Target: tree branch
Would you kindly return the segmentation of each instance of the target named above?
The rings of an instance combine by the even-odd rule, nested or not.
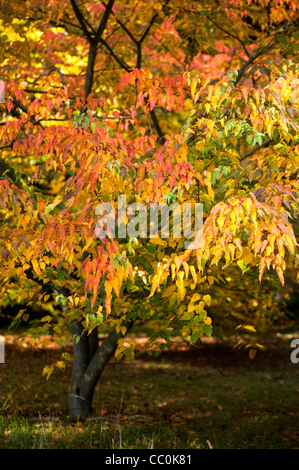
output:
[[[235,83],[235,85],[240,81],[246,71],[253,63],[257,58],[261,56],[267,52],[273,47],[275,46],[276,42],[274,41],[275,42],[271,42],[268,46],[264,47],[263,46],[257,49],[257,51],[252,55],[250,57],[240,68],[238,71],[237,77]]]
[[[91,92],[93,84],[94,70],[97,51],[97,47],[94,43],[93,40],[90,44],[88,56],[88,61],[86,71],[84,88],[85,100],[86,100],[88,96]]]
[[[117,333],[114,329],[103,341],[101,345],[97,349],[88,365],[82,378],[80,392],[84,397],[88,396],[91,402],[92,397],[90,394],[91,390],[93,391],[95,386],[99,379],[107,363],[115,351],[117,347],[118,340],[124,337],[124,336],[121,332]],[[127,328],[126,335],[133,325],[133,320],[125,324],[126,330]]]
[[[89,31],[88,30],[86,21],[83,15],[76,2],[76,0],[70,0],[74,12],[80,24],[85,36],[87,40],[91,43],[93,39]]]
[[[242,65],[238,71],[237,79],[236,80],[235,85],[240,81],[246,71],[255,60],[266,53],[276,45],[276,37],[282,34],[287,33],[290,29],[290,28],[294,26],[296,31],[299,27],[299,17],[298,17],[294,20],[293,20],[280,28],[279,30],[272,33],[273,39],[268,45],[264,46],[263,45],[259,48],[256,51],[253,55],[251,55],[249,59]]]
[[[143,41],[144,41],[156,19],[158,17],[158,13],[155,13],[151,19],[149,24],[141,38],[138,41],[141,45]],[[168,0],[164,3],[166,4],[169,3],[169,0]]]
[[[165,143],[165,139],[164,135],[162,131],[158,120],[154,109],[153,108],[150,112],[150,113],[152,120],[153,124],[158,135],[158,136],[160,143],[164,144]]]
[[[100,40],[105,29],[111,12],[114,4],[114,0],[109,0],[102,18],[98,28],[94,37],[89,34],[89,41],[90,45],[88,57],[88,62],[86,70],[85,82],[84,86],[85,100],[91,92],[93,84],[94,70],[97,52],[97,47]],[[83,21],[84,25],[86,21],[83,17],[79,9],[78,10],[78,19],[81,18],[81,24]],[[78,8],[75,0],[71,0],[76,6]]]
[[[128,72],[132,70],[132,67],[129,66],[118,57],[113,50],[106,41],[102,38],[100,38],[100,41],[111,55],[120,66],[122,68]]]
[[[129,30],[124,23],[123,23],[118,19],[116,19],[117,22],[128,35],[135,44],[138,44],[138,41]]]
[[[244,165],[245,160],[248,158],[260,149],[266,147],[273,142],[274,142],[273,139],[269,138],[270,139],[266,139],[262,144],[263,145],[257,145],[252,148],[240,157],[240,163]]]
[[[212,22],[215,26],[226,34],[235,39],[240,43],[245,52],[249,59],[250,59],[251,55],[247,49],[243,41],[236,35],[225,29],[217,23],[211,18],[207,15],[205,15],[208,20]]]
[[[105,29],[110,15],[113,7],[114,3],[115,0],[109,0],[108,4],[107,5],[101,21],[99,26],[96,32],[96,34],[94,38],[95,42],[98,43],[100,38],[102,35]]]

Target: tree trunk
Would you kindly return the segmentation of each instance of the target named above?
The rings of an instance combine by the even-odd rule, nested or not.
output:
[[[92,405],[93,396],[96,385],[107,363],[116,350],[118,341],[123,335],[120,333],[117,334],[114,330],[106,337],[99,346],[96,328],[90,335],[83,331],[83,327],[80,322],[75,322],[70,325],[71,332],[73,337],[73,350],[74,354],[73,365],[73,369],[69,389],[69,416],[71,421],[84,420],[92,415],[94,411]],[[132,323],[126,324],[127,331],[132,327]],[[80,337],[78,342],[75,340]]]

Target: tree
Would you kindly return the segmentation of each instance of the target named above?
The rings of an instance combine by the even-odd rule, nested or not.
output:
[[[298,213],[298,166],[299,160],[298,121],[298,65],[296,61],[299,21],[297,3],[291,0],[278,3],[270,0],[189,2],[170,0],[158,2],[115,1],[82,3],[42,0],[28,5],[18,1],[1,7],[0,31],[3,48],[1,75],[6,87],[0,128],[1,150],[1,228],[0,232],[2,303],[39,304],[47,311],[40,324],[31,331],[33,338],[52,330],[53,341],[63,346],[72,338],[74,357],[69,397],[70,419],[83,419],[91,414],[94,389],[110,357],[134,356],[134,342],[124,340],[135,321],[161,320],[164,328],[156,332],[160,348],[167,347],[172,337],[178,335],[192,343],[212,334],[212,318],[216,325],[229,315],[241,319],[238,329],[267,331],[267,325],[280,314],[273,301],[273,287],[276,277],[283,283],[286,266],[298,262],[298,247],[294,230]],[[185,247],[187,235],[151,238],[148,231],[140,238],[140,218],[125,219],[137,236],[96,236],[99,203],[105,203],[120,220],[121,215],[118,204],[121,194],[137,213],[140,202],[149,211],[151,203],[190,204],[194,224],[194,202],[203,204],[203,226],[194,239],[202,233],[202,242],[194,249]],[[44,373],[49,376],[55,367],[64,367],[68,355],[63,351],[61,361],[45,366]],[[98,340],[98,326],[109,332],[100,346]],[[27,312],[20,311],[13,323],[26,319]],[[261,345],[249,343],[251,358]],[[231,327],[226,318],[223,326]]]

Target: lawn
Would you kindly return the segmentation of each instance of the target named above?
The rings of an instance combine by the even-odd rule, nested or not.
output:
[[[116,449],[196,449],[211,448],[230,449],[299,448],[299,401],[299,364],[293,364],[290,360],[290,335],[276,336],[263,353],[259,352],[253,360],[249,358],[247,351],[234,349],[229,342],[211,340],[204,343],[203,347],[191,350],[184,344],[176,343],[172,349],[156,358],[141,354],[133,362],[127,359],[121,362],[110,361],[97,387],[93,404],[95,411],[94,417],[84,423],[69,424],[67,412],[67,394],[71,363],[62,371],[56,370],[48,380],[41,374],[44,365],[60,358],[60,351],[48,349],[43,350],[29,346],[21,349],[15,335],[6,335],[6,364],[0,364],[0,448],[5,449],[59,449],[63,448]]]

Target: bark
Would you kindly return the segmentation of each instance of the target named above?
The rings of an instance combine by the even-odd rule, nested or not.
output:
[[[94,73],[94,69],[97,52],[97,44],[92,43],[90,46],[89,50],[88,61],[86,72],[85,84],[84,88],[85,98],[87,99],[88,95],[89,95],[92,89]]]
[[[82,324],[78,322],[70,325],[72,335],[74,339],[73,344],[74,357],[73,362],[73,369],[69,389],[69,416],[71,421],[84,420],[92,415],[94,411],[92,405],[95,388],[101,375],[110,359],[116,350],[118,341],[123,335],[113,330],[103,341],[99,346],[96,329],[90,336],[83,332]],[[132,323],[126,323],[127,331],[132,327]],[[80,340],[76,342],[76,335],[80,335]]]
[[[78,322],[73,322],[70,326],[71,333],[73,338],[73,352],[74,354],[72,374],[69,387],[69,412],[71,420],[75,420],[89,416],[92,412],[92,407],[91,402],[80,393],[81,383],[82,377],[89,361],[89,344],[87,334],[84,334],[82,325]],[[78,342],[76,338],[80,338]]]
[[[97,48],[103,34],[106,28],[109,17],[112,11],[115,0],[109,0],[103,15],[100,23],[96,31],[94,29],[88,22],[78,5],[76,0],[71,0],[71,4],[74,12],[80,25],[81,29],[83,33],[90,45],[86,73],[84,89],[85,95],[86,100],[92,89],[94,73],[94,69],[96,58],[97,52]]]

